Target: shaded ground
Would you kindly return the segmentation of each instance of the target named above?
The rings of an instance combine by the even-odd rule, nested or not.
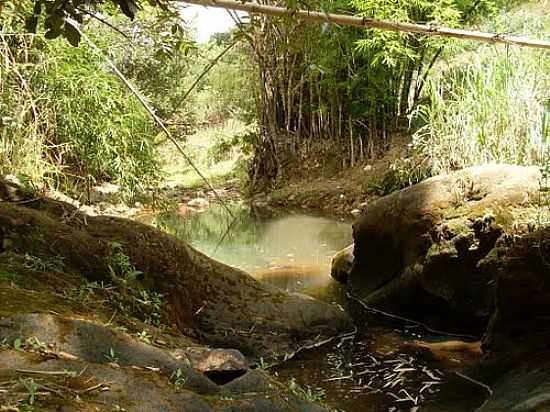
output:
[[[391,146],[384,154],[373,159],[365,159],[363,164],[341,171],[332,171],[332,169],[340,170],[340,167],[329,166],[309,159],[308,162],[296,165],[296,170],[278,187],[274,191],[256,195],[255,200],[261,202],[265,202],[278,207],[302,208],[308,210],[325,212],[349,216],[351,211],[364,208],[365,202],[374,200],[387,191],[397,188],[390,187],[394,184],[391,174],[391,166],[396,160],[404,158],[407,152],[408,137],[395,136]]]

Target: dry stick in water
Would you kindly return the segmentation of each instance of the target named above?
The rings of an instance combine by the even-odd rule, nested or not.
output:
[[[84,40],[99,54],[104,57],[107,63],[128,89],[132,92],[149,114],[156,124],[160,127],[167,137],[175,146],[179,152],[185,159],[193,169],[200,177],[214,194],[216,198],[222,205],[229,214],[230,216],[235,217],[227,205],[221,198],[218,193],[209,181],[202,173],[186,153],[178,142],[171,134],[162,121],[156,114],[136,88],[135,88],[110,59],[102,51],[80,28],[78,23],[72,19],[66,18],[67,23],[72,25],[79,33]]]
[[[326,22],[341,25],[378,29],[388,31],[418,33],[430,36],[448,37],[496,44],[505,44],[544,49],[550,49],[550,41],[534,39],[521,36],[513,36],[504,34],[483,32],[420,24],[371,19],[373,18],[296,9],[289,9],[284,7],[260,4],[253,2],[243,2],[231,0],[170,0],[187,3],[220,8],[237,10],[276,17],[293,16],[303,20],[322,23]]]

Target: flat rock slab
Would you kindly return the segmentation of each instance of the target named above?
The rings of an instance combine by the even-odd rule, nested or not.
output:
[[[326,409],[296,398],[292,395],[279,394],[276,390],[260,393],[237,394],[236,391],[225,391],[223,396],[216,397],[200,395],[190,390],[176,388],[166,376],[147,370],[138,370],[134,368],[85,363],[81,361],[45,360],[36,354],[11,350],[0,350],[0,381],[14,383],[3,387],[8,389],[0,393],[0,406],[15,405],[25,392],[24,387],[17,386],[21,379],[32,379],[36,383],[44,387],[36,397],[35,405],[40,411],[87,412],[95,412],[99,410],[113,410],[118,407],[129,412],[216,412],[220,411],[243,412],[326,412]]]
[[[0,341],[5,340],[9,344],[13,345],[16,340],[23,342],[32,339],[41,344],[50,345],[56,350],[70,354],[82,361],[97,364],[115,363],[123,367],[128,366],[158,369],[168,376],[178,369],[182,371],[185,381],[184,387],[199,393],[216,393],[220,391],[217,385],[200,372],[192,368],[188,363],[173,357],[164,350],[135,340],[123,333],[114,331],[101,325],[85,321],[62,318],[51,315],[37,314],[19,314],[0,320]]]

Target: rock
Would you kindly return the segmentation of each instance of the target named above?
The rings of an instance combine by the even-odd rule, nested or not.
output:
[[[212,349],[205,347],[190,347],[173,350],[172,355],[177,359],[187,360],[193,368],[199,370],[215,382],[219,384],[225,384],[246,373],[248,369],[248,363],[245,357],[239,351],[232,349]]]
[[[15,202],[23,200],[27,197],[22,187],[21,183],[17,177],[13,175],[6,175],[4,176],[0,176],[0,201]]]
[[[52,315],[34,314],[19,314],[0,320],[0,341],[4,340],[12,345],[18,339],[23,342],[31,338],[36,339],[40,342],[75,357],[81,361],[97,364],[106,364],[114,362],[123,367],[127,366],[157,368],[168,376],[178,369],[182,372],[182,377],[185,381],[184,387],[197,393],[210,394],[219,392],[219,387],[184,361],[178,360],[168,354],[164,350],[136,341],[127,335],[90,322],[57,317]]]
[[[491,397],[475,412],[499,412],[503,411],[518,412],[525,412],[529,411],[538,412],[542,412],[550,410],[550,359],[547,354],[545,357],[539,358],[530,357],[523,360],[519,365],[506,370],[496,379],[489,379],[489,384],[493,392]],[[505,359],[497,362],[501,364],[506,364]]]
[[[194,209],[198,211],[207,209],[209,206],[209,202],[206,198],[197,197],[187,202],[188,209],[189,208]]]
[[[240,350],[246,355],[268,358],[291,352],[313,338],[321,339],[352,328],[350,318],[335,305],[288,294],[275,287],[260,283],[247,274],[210,259],[183,242],[150,226],[126,219],[104,216],[84,216],[67,203],[42,200],[24,204],[0,203],[0,239],[6,251],[15,254],[32,256],[43,261],[62,261],[64,270],[79,276],[83,281],[113,283],[112,271],[127,271],[129,267],[138,275],[134,282],[136,287],[162,296],[160,310],[164,324],[173,325],[182,333],[198,335],[203,343],[216,347],[230,347]],[[123,256],[128,263],[120,268],[114,259]]]
[[[362,169],[367,172],[372,170],[373,166],[372,168],[372,165],[367,165]]]
[[[119,185],[107,182],[103,182],[101,185],[92,187],[90,191],[90,202],[94,203],[102,201],[113,203],[117,201],[120,196],[121,186]]]
[[[479,263],[480,269],[489,276],[496,279],[496,306],[483,340],[483,347],[486,352],[494,356],[509,356],[515,353],[517,357],[549,349],[550,331],[548,327],[550,318],[550,268],[549,264],[550,254],[550,228],[545,228],[518,240],[512,247],[507,250],[503,248],[495,250]]]
[[[408,315],[434,318],[434,312],[449,326],[449,319],[460,320],[463,324],[454,326],[467,328],[472,332],[481,332],[486,324],[494,304],[494,276],[478,269],[477,264],[510,234],[515,233],[518,221],[527,221],[536,215],[535,201],[538,197],[540,174],[539,168],[505,165],[492,165],[467,168],[458,172],[431,178],[411,187],[389,195],[368,204],[364,213],[354,225],[355,261],[348,280],[348,288],[370,305]]]
[[[331,271],[331,276],[336,280],[341,283],[347,283],[349,272],[350,274],[353,264],[354,258],[353,254],[354,248],[353,244],[340,251],[332,258]]]
[[[209,394],[201,394],[185,388],[185,377],[168,376],[155,370],[135,367],[118,367],[110,364],[42,357],[39,353],[9,349],[0,349],[0,381],[9,383],[2,386],[1,407],[19,403],[22,398],[21,380],[32,377],[47,389],[35,393],[33,409],[73,412],[104,410],[121,410],[129,412],[193,412],[246,411],[299,412],[329,412],[324,408],[299,398],[288,390],[260,371],[251,371],[227,385],[217,387],[217,393]],[[29,375],[23,371],[40,371],[38,375]]]

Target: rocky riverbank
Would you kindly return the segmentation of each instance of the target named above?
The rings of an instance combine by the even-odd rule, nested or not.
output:
[[[63,404],[64,410],[85,411],[108,406],[130,411],[187,410],[191,411],[228,410],[318,411],[322,408],[304,400],[304,393],[284,387],[260,370],[249,368],[261,359],[268,361],[290,356],[304,348],[352,329],[351,321],[338,307],[303,296],[289,294],[255,281],[245,273],[211,260],[188,245],[149,226],[117,217],[85,214],[72,204],[39,196],[29,197],[12,183],[3,181],[0,208],[0,372],[2,405],[22,406],[36,403],[43,410],[54,410]],[[230,348],[234,351],[211,351],[215,347]]]
[[[483,337],[484,361],[466,372],[487,388],[491,395],[479,411],[543,411],[550,407],[550,382],[547,377],[550,363],[549,337],[550,301],[549,287],[550,271],[550,230],[536,225],[540,211],[540,171],[535,167],[495,165],[469,168],[449,175],[438,176],[369,204],[362,216],[355,222],[353,256],[346,249],[334,258],[333,276],[347,285],[348,290],[367,306],[418,320],[443,330]]]

